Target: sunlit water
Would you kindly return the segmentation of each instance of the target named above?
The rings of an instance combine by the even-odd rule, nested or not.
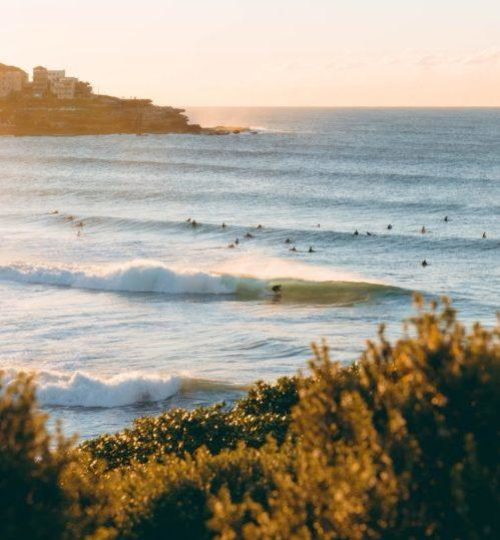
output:
[[[204,124],[250,125],[260,130],[258,135],[245,134],[223,137],[162,135],[59,138],[0,138],[0,366],[11,375],[22,368],[38,372],[40,402],[71,431],[86,437],[127,426],[136,417],[179,405],[189,406],[233,399],[245,385],[257,379],[271,380],[306,367],[312,340],[327,338],[334,357],[346,363],[356,358],[367,339],[376,336],[376,324],[387,322],[391,337],[400,334],[400,321],[411,314],[412,291],[420,291],[429,297],[451,295],[464,320],[494,325],[500,287],[500,110],[450,110],[192,109],[191,118]],[[272,294],[273,285],[282,285],[281,296]],[[186,219],[193,218],[200,224],[194,228]]]

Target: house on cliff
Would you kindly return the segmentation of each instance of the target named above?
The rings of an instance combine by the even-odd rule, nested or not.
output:
[[[18,67],[5,65],[6,64],[0,64],[0,98],[7,97],[13,93],[22,91],[28,82],[28,74]]]

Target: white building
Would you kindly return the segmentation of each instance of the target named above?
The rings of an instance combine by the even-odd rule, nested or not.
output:
[[[54,95],[59,99],[75,99],[76,84],[78,81],[78,79],[74,77],[67,77],[63,76],[54,80],[51,84],[51,90]]]
[[[47,76],[49,83],[49,85],[51,85],[60,79],[61,79],[65,77],[65,70],[47,70]]]

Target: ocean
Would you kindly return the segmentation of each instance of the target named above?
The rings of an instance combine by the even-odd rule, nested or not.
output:
[[[37,373],[39,403],[54,419],[62,421],[64,431],[87,438],[128,427],[136,417],[157,413],[176,406],[191,407],[236,399],[253,380],[271,380],[307,369],[311,342],[326,339],[333,358],[347,364],[358,357],[368,339],[376,338],[378,324],[386,323],[389,337],[396,338],[402,334],[402,320],[413,315],[412,296],[417,291],[430,300],[449,295],[467,325],[477,320],[488,326],[495,325],[500,286],[500,109],[382,109],[188,108],[190,120],[207,125],[248,125],[259,132],[227,136],[172,135],[0,138],[0,367],[9,381],[20,369]]]

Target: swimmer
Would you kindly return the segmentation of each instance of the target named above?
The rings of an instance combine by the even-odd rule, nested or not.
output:
[[[258,230],[263,229],[263,227],[260,223],[257,227],[257,229],[260,229]]]
[[[315,251],[312,246],[310,246],[308,252],[310,253],[314,253]]]
[[[486,233],[487,232],[483,232],[482,237],[484,239],[486,239],[487,238]]]
[[[427,232],[425,226],[422,226],[421,230],[421,234],[425,234]]]
[[[448,222],[449,220],[448,216],[445,216],[444,218],[444,222]]]
[[[358,236],[359,235],[359,231],[356,229],[353,234],[354,236]]]
[[[424,267],[427,267],[429,263],[424,259],[421,264],[423,268]]]
[[[223,222],[221,227],[222,227],[224,230],[227,226],[225,222]]]
[[[295,246],[292,247],[288,250],[292,252],[297,252],[297,250]]]
[[[387,230],[392,230],[393,227],[392,224],[390,224],[387,226]]]
[[[255,235],[250,234],[252,233],[247,232],[245,235],[245,238],[250,239],[256,238],[253,236]]]
[[[368,236],[373,236],[373,234],[371,232],[367,231],[366,234]]]

